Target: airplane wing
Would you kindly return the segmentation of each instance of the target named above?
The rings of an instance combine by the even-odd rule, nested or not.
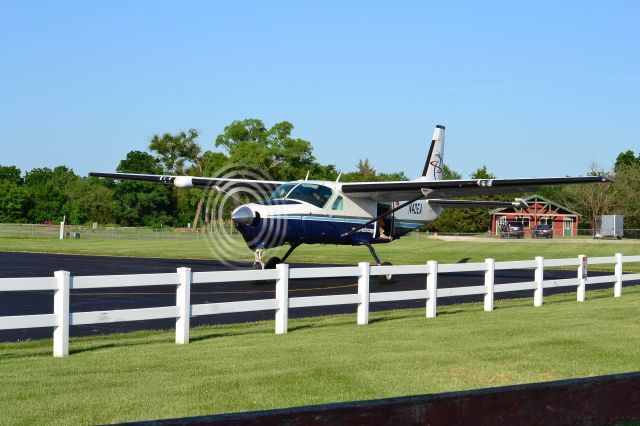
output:
[[[119,180],[133,180],[174,185],[179,188],[189,188],[216,189],[221,187],[227,190],[240,187],[265,189],[264,190],[271,191],[285,182],[275,181],[244,179],[216,178],[207,178],[188,176],[157,175],[124,173],[108,173],[90,172],[88,176],[108,178]]]
[[[460,208],[464,209],[469,208],[502,208],[506,207],[527,208],[528,206],[524,200],[520,198],[516,198],[514,202],[487,201],[481,200],[476,201],[472,200],[456,200],[434,199],[428,199],[428,204],[432,206],[436,206],[444,208]]]
[[[541,187],[560,185],[611,182],[609,178],[602,176],[590,176],[586,177],[535,178],[513,179],[487,179],[465,180],[416,181],[380,182],[342,183],[341,191],[351,197],[357,197],[368,198],[379,201],[398,201],[419,198],[422,193],[426,199],[437,198],[451,198],[486,195],[538,191]]]

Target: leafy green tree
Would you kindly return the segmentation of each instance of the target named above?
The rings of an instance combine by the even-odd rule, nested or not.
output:
[[[183,131],[175,135],[169,133],[165,133],[161,136],[157,135],[153,136],[149,145],[149,149],[156,154],[166,173],[181,175],[185,174],[185,169],[191,162],[199,172],[198,176],[203,176],[203,167],[201,154],[202,148],[197,144],[198,132],[194,129],[189,129],[187,134]]]
[[[116,200],[115,215],[116,221],[120,224],[130,226],[147,226],[172,225],[174,221],[175,203],[171,187],[154,183],[134,181],[122,181],[114,184],[114,195]],[[132,151],[127,154],[126,158],[122,160],[117,168],[118,172],[157,174],[162,174],[163,170],[158,160],[148,153],[137,151]]]
[[[229,157],[229,163],[243,164],[255,167],[264,172],[265,176],[272,179],[285,181],[303,178],[309,170],[318,170],[311,143],[305,140],[291,137],[294,126],[286,121],[277,123],[269,129],[265,127],[263,121],[256,119],[248,119],[234,122],[224,128],[224,133],[217,136],[215,145],[226,150]]]
[[[17,223],[26,221],[26,207],[28,198],[28,194],[24,187],[16,183],[9,180],[0,180],[0,223]]]
[[[52,170],[48,168],[36,168],[26,173],[24,180],[24,186],[27,191],[29,197],[27,205],[27,219],[33,223],[38,223],[51,222],[56,223],[62,220],[63,216],[69,213],[67,204],[69,200],[69,195],[72,186],[78,178],[73,171],[65,166],[58,166]]]
[[[443,164],[442,167],[442,179],[445,180],[458,180],[462,179],[462,175],[459,173],[450,168],[447,164]]]
[[[409,180],[403,172],[378,173],[370,163],[368,159],[361,159],[356,166],[356,171],[343,174],[341,181],[350,182],[388,181],[404,181]]]
[[[598,185],[599,187],[606,186],[610,187],[613,191],[615,195],[615,205],[603,214],[622,214],[624,217],[624,227],[627,229],[640,229],[640,165],[621,167],[616,172],[614,182],[608,185]]]
[[[70,223],[85,224],[95,223],[106,224],[115,223],[115,209],[116,205],[113,189],[106,187],[96,178],[79,178],[70,188],[69,199],[65,208]]]
[[[438,218],[434,221],[427,223],[424,228],[432,231],[452,233],[475,233],[486,232],[490,226],[490,216],[487,208],[475,208],[473,209],[445,209]],[[495,175],[487,170],[486,164],[474,171],[470,176],[471,179],[495,179]],[[480,200],[497,200],[508,201],[513,200],[515,194],[508,194],[504,195],[498,195],[474,197],[463,197],[467,199]],[[456,172],[445,165],[443,168],[443,179],[461,179],[461,174]]]
[[[356,166],[356,171],[344,174],[341,180],[348,182],[358,182],[377,181],[377,172],[370,163],[368,159],[360,159]]]
[[[22,183],[21,170],[15,166],[0,166],[0,181],[8,181],[19,185]]]
[[[0,166],[0,222],[5,222],[10,223],[26,221],[26,210],[28,199],[28,195],[25,189],[22,185],[21,170],[15,166]]]
[[[161,136],[154,135],[149,145],[149,149],[155,153],[166,174],[204,176],[208,151],[203,156],[202,149],[197,142],[198,132],[194,129],[189,129],[187,133],[181,132],[175,135],[166,133]],[[181,224],[193,220],[194,228],[198,225],[205,197],[201,190],[178,191],[174,190]]]
[[[470,175],[471,179],[495,179],[496,176],[488,171],[486,165],[483,165],[483,166],[477,169]]]
[[[335,165],[332,164],[324,165],[317,163],[316,162],[310,172],[310,179],[314,179],[331,181],[335,181],[340,174]]]
[[[621,153],[617,156],[616,161],[614,166],[614,170],[616,173],[626,168],[633,167],[640,167],[640,154],[636,157],[632,150],[628,150]]]

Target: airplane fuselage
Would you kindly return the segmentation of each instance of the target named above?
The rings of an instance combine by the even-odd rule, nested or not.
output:
[[[426,200],[416,201],[397,211],[386,218],[368,225],[350,235],[346,234],[392,208],[400,205],[402,201],[380,202],[365,198],[354,199],[346,196],[340,191],[341,183],[322,181],[297,181],[283,184],[284,189],[278,193],[278,188],[271,198],[243,205],[234,211],[234,224],[251,249],[276,247],[285,244],[314,244],[321,243],[351,245],[385,243],[398,238],[416,229],[426,222],[435,219],[442,209],[430,207]],[[318,192],[322,197],[313,198]],[[241,216],[245,220],[238,220]]]

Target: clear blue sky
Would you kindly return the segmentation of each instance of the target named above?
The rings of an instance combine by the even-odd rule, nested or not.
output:
[[[352,170],[358,159],[368,158],[379,171],[403,171],[412,178],[420,173],[435,123],[447,125],[446,163],[465,176],[484,164],[500,178],[585,174],[593,161],[609,169],[620,151],[640,149],[640,1],[450,2],[238,1],[234,2],[86,1],[13,1],[0,2],[0,164],[19,166],[22,170],[64,164],[83,175],[90,171],[112,171],[129,150],[145,149],[152,134],[198,128],[202,146],[211,149],[215,137],[234,119],[261,118],[268,126],[286,119],[295,125],[295,136],[311,141],[320,162],[336,164],[341,170]]]

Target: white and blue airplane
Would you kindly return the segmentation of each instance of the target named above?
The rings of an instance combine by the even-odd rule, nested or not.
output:
[[[393,241],[435,219],[447,208],[493,208],[510,206],[527,207],[523,200],[517,199],[511,202],[458,200],[450,198],[536,191],[542,187],[556,185],[610,182],[608,178],[603,176],[509,179],[442,180],[445,126],[436,125],[422,175],[411,181],[357,182],[302,180],[287,182],[266,180],[236,179],[118,173],[88,173],[92,176],[123,180],[136,180],[168,184],[181,188],[193,188],[212,189],[223,192],[244,188],[259,189],[272,193],[268,198],[239,206],[232,213],[231,220],[255,255],[255,268],[270,269],[283,262],[302,244],[336,244],[368,247],[377,264],[390,264],[381,261],[372,245]],[[263,261],[265,250],[285,244],[290,246],[283,258],[272,257]]]

